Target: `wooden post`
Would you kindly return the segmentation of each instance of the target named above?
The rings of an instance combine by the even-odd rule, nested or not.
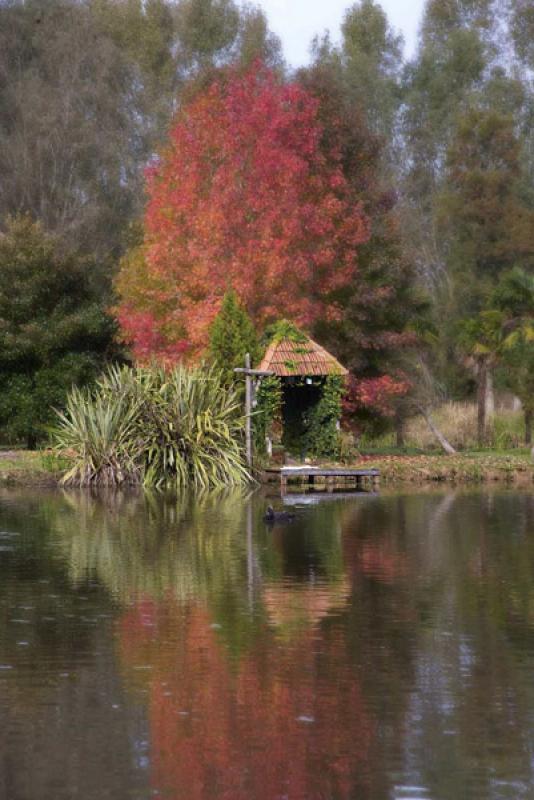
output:
[[[272,372],[253,370],[251,368],[250,354],[247,353],[245,359],[245,368],[235,368],[233,373],[240,374],[244,374],[246,387],[245,400],[245,422],[246,454],[247,464],[250,470],[253,465],[252,434],[252,410],[253,388],[253,380],[257,378],[271,376]]]
[[[251,363],[250,355],[248,352],[245,357],[246,381],[246,405],[245,409],[246,421],[246,456],[249,469],[251,469],[253,460],[252,453],[252,424],[251,420],[252,408],[252,376],[250,375]]]

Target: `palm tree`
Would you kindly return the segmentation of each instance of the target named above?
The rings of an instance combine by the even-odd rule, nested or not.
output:
[[[478,440],[480,447],[487,443],[487,403],[494,369],[500,364],[506,365],[505,380],[508,385],[522,401],[525,414],[525,442],[531,444],[534,419],[534,276],[518,266],[503,275],[491,298],[489,307],[474,317],[463,322],[460,327],[458,342],[461,348],[475,363],[477,379],[478,425]]]
[[[476,368],[477,390],[477,437],[479,446],[484,447],[487,443],[487,421],[488,397],[493,381],[493,372],[502,357],[506,336],[504,324],[506,315],[495,307],[481,312],[476,316],[461,323],[458,340],[460,347],[474,363]]]

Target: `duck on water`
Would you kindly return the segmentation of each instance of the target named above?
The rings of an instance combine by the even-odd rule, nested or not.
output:
[[[268,523],[282,522],[286,522],[291,521],[295,518],[295,514],[291,512],[281,511],[275,511],[273,507],[269,505],[264,516],[264,521]]]

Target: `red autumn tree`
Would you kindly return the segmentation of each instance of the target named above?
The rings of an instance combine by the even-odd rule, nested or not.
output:
[[[206,345],[208,329],[228,288],[234,288],[257,326],[284,315],[309,328],[320,318],[334,319],[342,313],[342,290],[357,281],[358,247],[369,238],[369,223],[343,172],[341,151],[334,147],[325,152],[317,100],[301,86],[283,83],[258,63],[245,75],[233,72],[223,75],[179,112],[171,131],[169,143],[148,175],[148,202],[145,220],[145,241],[140,251],[124,260],[117,283],[120,300],[118,315],[124,331],[138,353],[146,357],[147,343],[153,343],[153,354],[181,353],[185,344],[194,355]]]

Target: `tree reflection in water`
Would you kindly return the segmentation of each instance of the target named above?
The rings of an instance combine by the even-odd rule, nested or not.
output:
[[[512,800],[534,797],[532,754],[534,740],[534,496],[524,493],[458,491],[396,494],[327,503],[300,512],[295,524],[267,529],[262,520],[265,503],[260,496],[227,495],[199,497],[57,494],[39,498],[21,494],[4,506],[0,495],[0,531],[28,527],[19,547],[0,558],[1,662],[15,665],[11,673],[0,674],[0,758],[22,768],[0,772],[0,796],[38,798],[50,796],[88,800],[119,796],[117,786],[136,798],[270,798],[389,800],[413,795],[448,800]],[[26,617],[31,650],[18,647],[19,633],[11,618],[13,609]],[[69,672],[68,692],[62,686],[62,672]],[[1,782],[2,775],[11,775],[8,791]],[[102,776],[101,789],[89,775]]]
[[[90,501],[86,495],[72,498],[78,523],[64,538],[75,582],[94,572],[127,607],[118,624],[120,654],[126,681],[133,690],[149,694],[153,788],[167,798],[273,798],[352,797],[357,789],[365,798],[378,780],[370,775],[369,762],[377,740],[378,721],[363,699],[361,666],[346,635],[352,587],[343,559],[343,527],[347,513],[354,523],[354,510],[317,509],[292,526],[267,529],[261,524],[262,504],[236,494],[182,501],[134,498],[131,512],[123,506],[116,515],[99,500]],[[392,568],[395,553],[372,552],[367,544],[360,568],[375,568],[383,556],[391,581],[404,570]]]

